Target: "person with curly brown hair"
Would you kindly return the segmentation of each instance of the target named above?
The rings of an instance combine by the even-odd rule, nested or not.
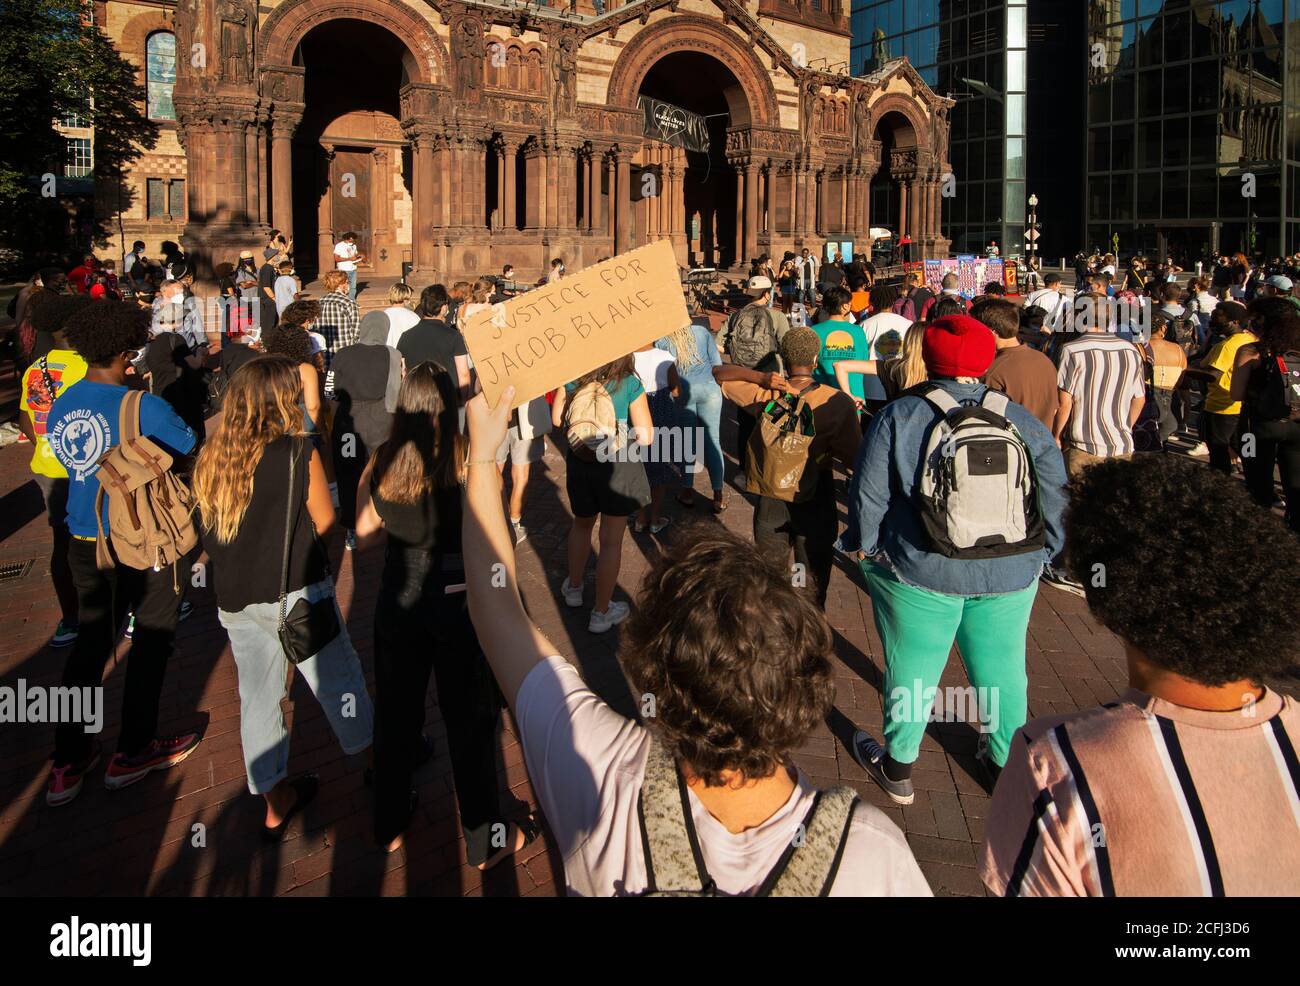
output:
[[[1081,476],[1065,523],[1069,560],[1096,620],[1122,639],[1130,686],[1117,700],[1089,710],[1033,720],[1018,732],[993,797],[979,868],[989,890],[1007,896],[1290,896],[1300,884],[1300,760],[1300,706],[1265,683],[1293,663],[1300,639],[1292,603],[1300,592],[1300,564],[1293,536],[1277,517],[1255,510],[1241,484],[1179,456],[1151,455],[1094,464]],[[1170,538],[1170,518],[1177,518],[1177,537]]]
[[[684,534],[650,567],[620,655],[645,722],[628,720],[600,700],[525,613],[518,591],[511,537],[502,510],[495,452],[506,435],[513,388],[493,408],[479,394],[467,406],[470,436],[462,544],[470,610],[484,652],[514,713],[532,784],[563,858],[569,892],[576,895],[727,894],[929,895],[929,889],[902,835],[884,814],[841,787],[821,792],[791,763],[790,756],[824,720],[833,696],[829,659],[833,634],[812,598],[793,587],[787,570],[764,557],[752,544],[716,526]]]
[[[169,767],[187,758],[201,741],[197,733],[157,737],[158,708],[166,667],[172,653],[179,601],[172,571],[139,570],[116,561],[107,571],[97,567],[97,537],[109,528],[107,498],[98,506],[100,459],[121,441],[119,411],[129,389],[127,369],[148,342],[150,313],[128,302],[105,301],[89,304],[68,319],[63,328],[67,342],[87,363],[85,377],[61,392],[49,410],[45,429],[50,450],[70,478],[65,519],[71,538],[67,555],[78,599],[79,631],[61,683],[70,688],[92,688],[101,685],[104,667],[113,652],[129,610],[135,617],[118,744],[104,776],[105,787],[114,790],[140,781],[151,771]],[[78,796],[86,776],[100,760],[100,749],[80,723],[70,722],[58,726],[46,799],[49,805],[63,805]],[[181,459],[195,447],[195,435],[164,399],[146,394],[139,405],[139,432]]]

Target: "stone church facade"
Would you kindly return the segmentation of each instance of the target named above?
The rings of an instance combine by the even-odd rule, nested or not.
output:
[[[565,8],[483,0],[181,0],[101,0],[95,17],[127,57],[139,63],[163,130],[161,140],[134,166],[122,220],[122,242],[179,240],[205,274],[243,249],[260,247],[273,227],[293,235],[300,272],[329,269],[333,242],[347,229],[357,233],[372,276],[398,276],[406,263],[420,282],[473,276],[512,263],[523,277],[539,274],[558,255],[573,269],[656,239],[671,239],[681,265],[737,268],[756,255],[847,241],[865,253],[874,197],[888,195],[897,228],[915,241],[914,256],[947,255],[938,217],[947,164],[949,100],[930,91],[904,58],[857,79],[846,75],[850,33],[842,0],[604,0],[599,11],[587,0]],[[640,95],[651,96],[705,117],[712,140],[706,154],[645,137]],[[168,78],[168,49],[174,50],[174,76]]]

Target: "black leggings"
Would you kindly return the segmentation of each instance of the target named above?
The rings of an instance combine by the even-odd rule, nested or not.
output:
[[[78,596],[79,633],[65,667],[62,683],[65,687],[95,687],[101,685],[104,668],[114,650],[128,611],[134,614],[135,626],[126,667],[121,726],[116,749],[128,757],[142,753],[156,736],[159,703],[167,663],[171,657],[181,593],[173,587],[173,569],[139,571],[120,564],[103,572],[96,567],[96,542],[71,539],[68,552],[69,565]],[[81,723],[61,723],[56,730],[55,766],[63,766],[84,761],[91,754],[92,738]],[[177,576],[182,589],[189,574],[189,559],[177,561]]]
[[[810,577],[819,607],[825,608],[837,529],[837,512],[832,471],[824,470],[820,474],[813,496],[803,503],[790,503],[763,496],[759,496],[753,519],[753,537],[760,551],[768,554],[784,567],[788,562],[791,549],[804,574]]]
[[[410,784],[421,742],[429,677],[435,676],[469,864],[477,866],[505,844],[509,818],[498,794],[497,740],[503,702],[469,616],[465,591],[446,593],[447,586],[465,582],[464,572],[442,572],[435,557],[408,552],[401,563],[386,566],[375,618],[376,709],[374,759],[375,839],[385,846],[405,830],[410,822]]]
[[[1262,507],[1271,508],[1274,500],[1274,466],[1278,467],[1286,500],[1286,519],[1292,530],[1300,532],[1300,423],[1289,421],[1254,422],[1250,429],[1255,438],[1254,456],[1242,458],[1246,473],[1247,486],[1254,500]]]

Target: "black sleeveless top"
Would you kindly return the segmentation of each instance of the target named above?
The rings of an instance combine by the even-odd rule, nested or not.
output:
[[[202,539],[214,566],[214,587],[219,609],[235,613],[254,603],[275,603],[279,598],[285,524],[286,497],[292,497],[295,505],[287,591],[291,592],[322,581],[329,575],[327,557],[317,539],[306,504],[312,443],[298,438],[293,491],[288,490],[289,456],[296,440],[285,436],[267,445],[254,475],[252,497],[234,541],[223,545],[210,532]]]
[[[372,498],[377,512],[384,522],[388,537],[389,549],[416,550],[428,553],[459,554],[461,550],[461,492],[458,485],[435,489],[411,504],[399,503],[384,498],[378,493],[378,478],[372,475],[371,484]]]

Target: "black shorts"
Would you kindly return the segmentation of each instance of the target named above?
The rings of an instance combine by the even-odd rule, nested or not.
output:
[[[650,502],[650,489],[644,465],[640,462],[624,461],[605,462],[597,461],[588,462],[569,452],[566,457],[566,487],[571,509],[575,517],[588,518],[603,515],[614,517],[628,517]]]

